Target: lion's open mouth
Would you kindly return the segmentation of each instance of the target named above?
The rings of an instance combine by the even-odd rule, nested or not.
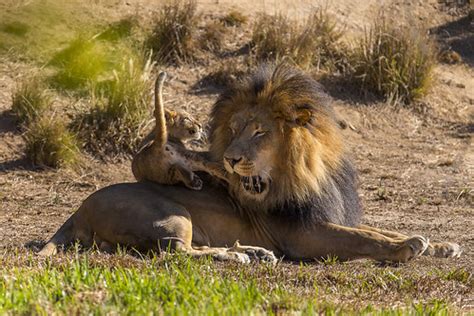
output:
[[[246,177],[248,176],[244,176],[242,177],[241,178],[241,183],[243,188],[248,192],[254,194],[260,194],[264,192],[268,187],[268,183],[264,182],[261,176],[254,176]]]

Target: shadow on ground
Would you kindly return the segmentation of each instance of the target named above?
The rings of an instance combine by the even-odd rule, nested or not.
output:
[[[439,42],[446,46],[447,49],[451,49],[459,53],[465,62],[472,67],[474,67],[474,20],[468,16],[466,16],[455,21],[450,22],[435,28],[431,29],[431,32],[437,35]]]
[[[0,135],[8,133],[13,133],[18,134],[21,132],[20,131],[17,127],[15,118],[13,114],[10,110],[7,110],[0,113]]]

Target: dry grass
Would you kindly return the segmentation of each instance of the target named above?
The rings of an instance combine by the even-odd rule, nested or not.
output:
[[[231,11],[227,13],[224,17],[221,18],[221,21],[227,26],[239,27],[246,23],[247,23],[248,19],[244,14],[239,11],[235,10],[231,10]]]
[[[145,124],[148,119],[151,101],[151,92],[150,80],[152,65],[151,60],[143,61],[139,59],[131,59],[115,71],[112,79],[91,88],[91,107],[88,112],[80,115],[73,121],[72,126],[84,143],[86,150],[101,157],[125,155],[134,153],[139,143]]]
[[[24,136],[26,145],[26,156],[35,165],[57,168],[74,164],[78,160],[79,152],[76,140],[73,134],[66,129],[64,122],[54,118],[42,117],[38,121],[33,123],[28,129]]]
[[[352,57],[352,64],[354,68],[354,76],[358,80],[363,91],[369,91],[379,95],[386,99],[407,104],[424,95],[428,89],[431,77],[431,71],[435,61],[434,47],[432,42],[424,31],[412,26],[401,27],[394,23],[384,16],[380,15],[365,36],[358,44]]]
[[[298,65],[304,68],[308,68],[314,66],[319,67],[333,61],[335,56],[339,55],[338,45],[343,33],[341,29],[337,24],[335,20],[325,9],[319,8],[314,11],[303,23],[299,23],[290,19],[283,14],[273,15],[262,14],[257,20],[254,26],[252,36],[252,45],[255,56],[258,61],[278,61],[284,58],[288,58]]]
[[[198,20],[197,13],[197,6],[195,0],[174,0],[171,4],[165,5],[156,17],[154,23],[154,27],[151,35],[148,39],[148,46],[153,50],[155,58],[158,62],[175,63],[191,60],[193,56],[194,45],[193,38],[197,30],[197,24]]]
[[[241,79],[248,73],[248,68],[242,63],[230,62],[225,60],[222,62],[203,78],[201,79],[200,83],[205,84],[210,84],[215,85],[221,87],[228,87],[232,86]]]
[[[227,29],[222,22],[214,20],[206,24],[203,31],[199,37],[198,41],[201,48],[208,51],[214,52],[218,52],[222,50],[223,45],[225,36],[227,32]]]
[[[37,76],[34,76],[30,78],[25,78],[20,82],[18,84],[12,95],[12,111],[15,115],[20,123],[28,124],[32,122],[51,106],[51,97],[46,87],[41,78]]]

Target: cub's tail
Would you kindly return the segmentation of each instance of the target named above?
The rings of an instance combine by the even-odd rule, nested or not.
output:
[[[168,138],[168,134],[167,130],[165,112],[163,101],[162,93],[164,82],[167,76],[166,72],[160,72],[156,80],[155,85],[155,107],[154,114],[156,122],[155,135],[154,146],[158,146],[155,148],[160,148],[164,147],[167,142]]]

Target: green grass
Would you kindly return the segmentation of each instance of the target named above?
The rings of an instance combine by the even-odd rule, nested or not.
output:
[[[0,54],[14,55],[20,59],[25,59],[41,63],[47,62],[51,55],[66,42],[72,39],[77,31],[90,31],[98,25],[100,20],[95,20],[91,14],[81,9],[82,4],[77,1],[68,1],[67,3],[56,1],[47,1],[34,0],[30,1],[21,1],[13,5],[12,1],[0,2],[0,41],[1,45]]]
[[[103,158],[110,156],[120,156],[135,153],[140,141],[146,121],[150,119],[151,91],[151,76],[152,64],[150,59],[135,56],[123,62],[114,72],[110,79],[95,84],[90,87],[90,108],[84,113],[77,115],[72,124],[73,130],[77,132],[87,151]]]
[[[110,55],[111,47],[84,35],[79,35],[74,39],[63,49],[56,54],[51,60],[49,64],[54,66],[58,69],[55,75],[51,79],[53,86],[63,89],[76,89],[83,88],[92,82],[97,82],[100,76],[103,75],[112,68]]]
[[[50,95],[46,85],[44,83],[44,78],[37,76],[31,76],[27,78],[23,78],[20,82],[18,82],[16,87],[12,94],[12,104],[11,108],[18,121],[23,124],[27,125],[35,120],[51,107],[52,99]]]
[[[73,164],[78,161],[79,151],[75,137],[66,127],[63,121],[56,118],[44,117],[40,118],[35,122],[30,125],[24,136],[26,145],[25,151],[28,159],[36,165],[56,168],[64,166],[68,166]]]
[[[223,315],[248,314],[284,314],[301,313],[305,315],[320,313],[331,315],[340,314],[389,315],[448,315],[458,310],[442,297],[452,295],[467,295],[469,289],[463,281],[455,279],[447,280],[388,267],[375,267],[368,263],[336,263],[328,265],[315,263],[297,265],[282,263],[277,266],[252,264],[248,265],[214,262],[209,258],[195,259],[177,254],[160,257],[153,256],[137,257],[122,252],[115,255],[105,255],[92,252],[81,253],[70,251],[51,259],[43,260],[23,250],[6,251],[0,260],[0,313],[27,314],[77,313],[84,314],[147,314],[151,312],[161,314]]]
[[[357,44],[351,63],[354,69],[354,76],[359,83],[362,91],[369,91],[378,95],[389,101],[408,104],[426,94],[431,82],[431,72],[435,62],[434,45],[424,30],[416,27],[417,25],[400,26],[383,15],[379,15],[370,29],[366,32],[365,37]]]

